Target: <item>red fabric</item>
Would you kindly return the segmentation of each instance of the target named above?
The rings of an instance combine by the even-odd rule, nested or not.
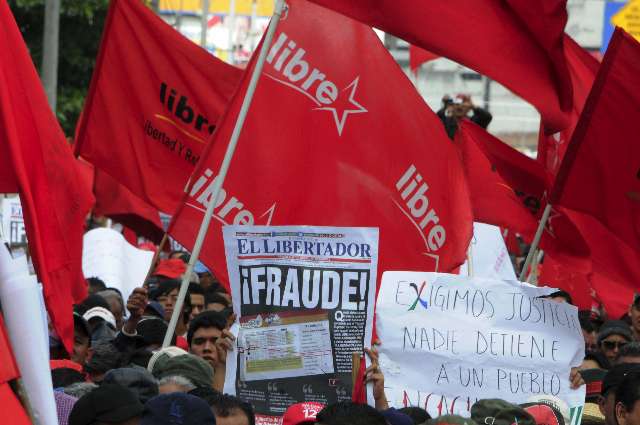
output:
[[[86,284],[81,270],[82,240],[86,215],[93,202],[92,193],[87,191],[88,185],[82,182],[82,175],[61,129],[48,104],[47,99],[22,37],[6,2],[0,2],[0,39],[4,40],[4,48],[0,50],[0,141],[8,155],[0,157],[0,168],[13,170],[23,210],[30,251],[39,280],[43,283],[45,301],[55,329],[70,353],[73,346],[73,328],[72,305],[86,297]]]
[[[566,129],[548,136],[541,130],[538,149],[538,159],[553,176],[557,173],[572,135],[574,131],[598,70],[600,64],[592,55],[577,44],[572,38],[565,34],[564,43],[569,72],[571,76],[573,89],[573,107],[570,116],[570,124]]]
[[[182,336],[177,336],[176,339],[176,346],[186,351],[189,351],[189,347],[187,339]]]
[[[581,270],[580,266],[577,267],[566,259],[559,261],[547,253],[544,257],[543,263],[540,267],[541,272],[538,278],[539,286],[548,286],[564,290],[571,294],[574,304],[581,310],[590,310],[593,302],[591,295],[592,285],[591,281],[592,277],[591,269]]]
[[[325,406],[324,404],[315,402],[303,402],[294,404],[288,407],[282,418],[282,425],[307,425],[315,423],[316,416]]]
[[[62,368],[66,368],[75,370],[79,372],[83,372],[83,366],[71,360],[63,359],[61,360],[50,360],[50,369],[53,370]]]
[[[447,138],[441,123],[427,106],[377,37],[371,28],[308,2],[289,1],[288,18],[279,23],[273,46],[259,83],[220,198],[201,254],[202,260],[226,286],[228,281],[221,228],[222,223],[247,224],[350,226],[371,226],[380,228],[379,270],[401,270],[448,271],[464,262],[472,231],[472,213],[464,174],[456,148]],[[213,171],[218,169],[225,152],[249,79],[248,73],[192,179],[183,207],[174,216],[170,232],[184,247],[192,247],[213,187]],[[303,70],[310,74],[323,75],[323,85],[316,81],[305,92]],[[283,63],[283,46],[291,41],[298,46]],[[332,87],[335,99],[321,93],[324,87]],[[293,67],[291,62],[300,56],[306,65]],[[287,71],[297,78],[286,77]]]
[[[3,383],[5,384],[0,384],[0,404],[2,407],[2,414],[3,422],[12,425],[31,425],[32,423],[28,416],[28,415],[19,400],[13,392],[9,384]]]
[[[361,359],[357,373],[352,393],[352,401],[357,403],[367,404],[366,393],[366,386],[364,381],[366,369],[366,365],[365,358],[361,356]]]
[[[539,193],[544,191],[546,180],[544,172],[539,174],[536,163],[494,137],[480,127],[465,119],[456,133],[456,143],[461,151],[471,195],[475,221],[486,223],[506,228],[513,232],[533,234],[538,226],[537,215],[540,208]],[[538,182],[543,188],[529,188]]]
[[[566,0],[447,0],[407,0],[400,2],[396,0],[311,0],[314,2],[337,11],[394,35],[438,55],[449,58],[496,80],[532,104],[540,111],[548,131],[558,131],[566,126],[572,101],[571,84],[563,54],[562,39],[567,18],[566,9]]]
[[[242,71],[219,60],[181,35],[139,1],[113,0],[109,11],[96,67],[82,117],[78,125],[76,152],[125,186],[144,201],[161,212],[172,213],[180,202],[185,186],[215,125],[240,81]]]
[[[417,46],[411,44],[409,47],[409,62],[410,68],[414,73],[417,68],[424,63],[438,58],[439,56]]]
[[[134,231],[138,235],[159,244],[163,237],[164,232],[159,213],[157,210],[136,196],[124,186],[119,183],[109,175],[97,169],[96,169],[93,189],[96,199],[96,203],[94,209],[94,215],[108,217]]]
[[[637,125],[640,120],[640,93],[637,89],[640,84],[640,44],[621,29],[617,29],[610,43],[577,127],[556,180],[551,202],[593,216],[630,247],[638,252],[640,245],[640,174],[637,160],[640,156],[640,145],[636,141],[638,131]]]
[[[165,260],[160,260],[156,268],[153,273],[154,276],[162,276],[170,278],[175,279],[181,276],[186,272],[187,266],[182,260],[178,259],[163,259]]]
[[[9,339],[6,333],[3,316],[0,314],[0,384],[3,384],[20,376],[20,372],[14,357]]]

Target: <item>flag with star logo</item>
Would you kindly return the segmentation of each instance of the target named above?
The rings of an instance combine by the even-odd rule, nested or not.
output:
[[[472,232],[472,215],[465,176],[455,146],[448,140],[440,121],[424,102],[409,80],[370,27],[306,1],[291,0],[285,17],[278,26],[221,194],[212,201],[213,183],[225,153],[255,62],[255,55],[240,87],[191,179],[183,204],[174,217],[168,232],[186,248],[192,247],[205,210],[214,201],[214,215],[200,257],[222,282],[228,283],[221,226],[227,224],[347,226],[370,226],[380,228],[380,270],[427,270],[450,271],[464,261]]]

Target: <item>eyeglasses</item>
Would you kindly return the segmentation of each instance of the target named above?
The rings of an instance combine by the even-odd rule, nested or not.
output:
[[[609,350],[613,350],[617,348],[620,349],[629,343],[625,342],[613,341],[603,341],[602,344],[605,349]]]

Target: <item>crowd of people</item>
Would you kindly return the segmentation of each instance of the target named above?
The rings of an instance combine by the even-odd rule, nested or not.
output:
[[[170,347],[162,348],[169,321],[175,308],[181,280],[187,269],[188,253],[174,252],[167,258],[159,261],[151,276],[125,300],[117,289],[109,288],[98,278],[87,279],[89,296],[74,308],[74,349],[68,355],[52,330],[50,335],[51,371],[60,425],[119,424],[194,424],[254,425],[256,421],[251,404],[224,392],[227,355],[234,347],[234,336],[228,329],[235,320],[229,293],[200,262],[192,274],[186,299]],[[590,425],[640,425],[640,294],[633,300],[625,319],[604,321],[598,312],[579,312],[587,353],[580,367],[571,373],[571,386],[576,387],[586,384],[586,401],[582,423]],[[470,408],[471,418],[448,415],[433,418],[418,405],[398,409],[388,406],[384,388],[384,376],[375,349],[366,349],[371,362],[362,379],[372,383],[375,407],[351,402],[341,402],[325,406],[314,401],[291,405],[282,418],[282,425],[320,424],[327,425],[415,425],[419,424],[480,425],[570,425],[569,411],[562,401],[551,396],[523,405],[516,405],[500,400],[479,400]],[[570,294],[560,291],[549,296],[555,301],[572,303]]]

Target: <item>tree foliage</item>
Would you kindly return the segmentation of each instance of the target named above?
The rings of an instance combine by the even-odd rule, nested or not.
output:
[[[57,116],[66,134],[72,137],[90,83],[108,7],[108,0],[61,0],[61,7],[59,49]],[[40,69],[42,60],[44,17],[44,0],[9,0],[8,2],[28,46],[36,68]]]

